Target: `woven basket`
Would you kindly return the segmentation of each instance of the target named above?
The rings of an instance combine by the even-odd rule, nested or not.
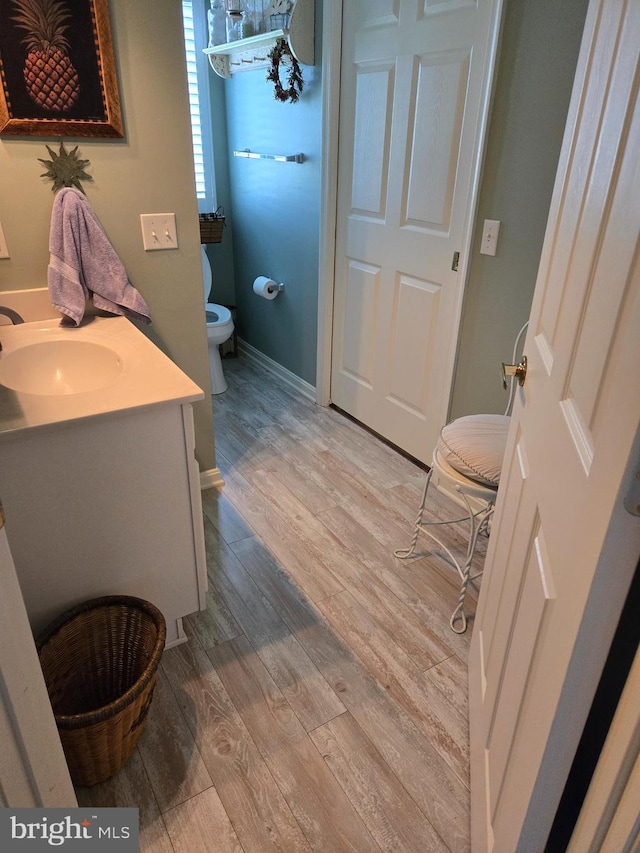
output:
[[[204,214],[199,214],[200,236],[201,243],[218,243],[222,241],[223,230],[225,226],[225,217],[217,212],[216,213]]]
[[[40,662],[72,780],[77,785],[90,786],[106,780],[120,769],[130,756],[142,732],[153,694],[159,661],[165,645],[166,627],[162,613],[149,602],[129,596],[109,596],[85,602],[64,613],[49,626],[38,639],[37,646]]]

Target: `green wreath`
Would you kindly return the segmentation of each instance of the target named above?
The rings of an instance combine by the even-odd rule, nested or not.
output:
[[[274,83],[274,98],[281,102],[290,101],[294,103],[298,101],[304,85],[301,69],[298,62],[292,53],[286,40],[280,38],[268,54],[271,64],[266,80]],[[284,57],[290,65],[287,81],[287,89],[283,87],[280,77],[280,64]]]

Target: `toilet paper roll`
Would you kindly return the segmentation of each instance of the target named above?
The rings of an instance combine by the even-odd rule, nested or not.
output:
[[[258,276],[253,283],[253,292],[266,299],[271,300],[275,299],[279,291],[279,286],[275,281],[265,276]]]

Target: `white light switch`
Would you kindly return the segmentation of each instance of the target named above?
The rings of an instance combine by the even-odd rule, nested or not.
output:
[[[501,221],[486,219],[484,223],[480,253],[487,255],[495,256]]]
[[[172,249],[178,249],[175,213],[162,213],[160,214],[141,214],[140,216],[143,239],[143,244],[145,251]]]
[[[0,222],[0,259],[4,258],[8,258],[10,257],[3,229]]]

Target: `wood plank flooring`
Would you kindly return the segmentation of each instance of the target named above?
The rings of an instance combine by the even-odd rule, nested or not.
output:
[[[213,398],[217,462],[225,479],[225,488],[202,493],[209,582],[207,609],[184,620],[190,642],[165,652],[146,729],[130,762],[114,777],[101,785],[77,790],[80,805],[140,807],[141,851],[148,853],[312,853],[388,851],[464,853],[469,850],[468,729],[466,660],[471,632],[457,636],[448,627],[459,589],[457,574],[422,536],[419,555],[406,563],[395,559],[392,551],[409,543],[425,472],[340,413],[317,406],[268,373],[241,358],[224,361],[229,391]],[[439,518],[456,517],[456,509],[434,491],[428,511]],[[453,550],[464,551],[464,533],[452,525],[441,528]],[[472,588],[466,605],[471,625],[476,595]],[[481,540],[476,568],[482,565],[486,540]]]

